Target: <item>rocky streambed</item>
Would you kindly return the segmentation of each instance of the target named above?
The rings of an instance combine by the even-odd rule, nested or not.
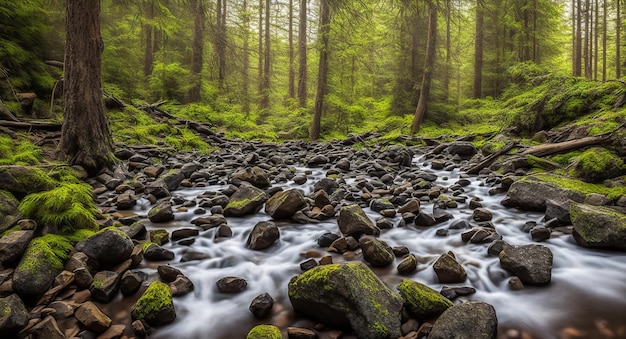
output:
[[[548,174],[528,175],[524,162],[510,156],[473,176],[464,173],[485,158],[472,144],[464,141],[416,147],[390,146],[353,147],[355,139],[315,144],[292,142],[283,144],[224,142],[221,150],[208,155],[163,153],[153,148],[139,149],[121,148],[116,155],[125,161],[117,170],[88,180],[102,214],[101,227],[114,226],[78,244],[60,277],[36,298],[24,296],[23,288],[15,285],[16,274],[8,267],[3,276],[3,302],[18,304],[6,319],[4,332],[36,337],[128,337],[149,335],[156,338],[281,338],[451,338],[625,338],[626,290],[626,221],[622,211],[626,198],[582,193],[556,185]]]

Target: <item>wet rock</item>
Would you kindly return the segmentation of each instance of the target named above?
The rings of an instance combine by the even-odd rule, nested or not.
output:
[[[261,221],[256,224],[253,228],[247,240],[246,244],[248,248],[255,250],[262,250],[267,248],[273,245],[275,241],[279,239],[280,235],[279,229],[273,222],[269,221]]]
[[[344,158],[345,159],[341,159],[335,163],[336,167],[341,169],[345,171],[349,171],[351,168],[351,164],[349,160]]]
[[[495,310],[491,305],[481,302],[472,301],[455,305],[447,309],[436,321],[427,339],[471,338],[495,339],[497,332],[497,325],[498,323]]]
[[[513,290],[517,291],[518,290],[522,290],[526,288],[518,276],[514,276],[509,279],[508,284],[510,289]]]
[[[550,228],[548,228],[541,226],[536,226],[530,230],[530,234],[533,241],[540,242],[550,239],[551,233],[551,232]]]
[[[162,201],[155,206],[150,209],[147,216],[150,221],[154,223],[168,222],[169,221],[174,220],[174,215],[170,201]]]
[[[295,214],[295,212],[303,208],[306,204],[302,191],[297,189],[291,189],[279,192],[272,196],[266,203],[265,208],[265,212],[273,218],[276,219],[285,219],[289,218]]]
[[[518,206],[523,209],[532,210],[540,210],[542,211],[546,209],[546,200],[553,200],[563,202],[570,200],[577,202],[583,202],[586,196],[579,192],[560,187],[550,182],[545,181],[535,176],[527,176],[513,183],[507,192],[507,196]],[[560,177],[553,175],[546,175],[559,181]]]
[[[175,190],[178,188],[185,177],[183,173],[179,170],[173,170],[163,175],[161,179],[170,192]]]
[[[334,241],[340,238],[340,235],[335,234],[328,232],[320,236],[317,241],[318,245],[319,246],[323,248],[329,247]]]
[[[454,155],[458,155],[462,157],[470,157],[478,152],[473,144],[469,142],[461,141],[456,141],[448,145],[446,149],[449,154]]]
[[[307,165],[313,167],[317,166],[318,165],[322,165],[326,164],[330,162],[329,158],[323,155],[319,154],[313,156],[307,161]]]
[[[338,183],[334,180],[330,178],[323,178],[316,182],[313,189],[313,192],[317,192],[321,189],[325,191],[328,195],[332,195],[339,187]]]
[[[194,287],[193,282],[187,277],[183,275],[178,275],[176,279],[168,284],[168,285],[173,296],[176,297],[185,295],[193,291]]]
[[[121,293],[125,296],[129,296],[133,294],[139,290],[144,279],[143,279],[142,275],[137,272],[131,270],[127,270],[122,276],[120,282],[120,289]]]
[[[174,241],[197,236],[199,235],[199,230],[195,229],[185,228],[181,229],[179,229],[172,231],[171,235],[171,239]]]
[[[398,213],[404,213],[409,212],[415,214],[419,213],[420,211],[420,204],[418,200],[409,200],[400,207],[397,209]]]
[[[80,306],[76,309],[75,316],[78,322],[85,328],[91,331],[99,334],[103,332],[111,326],[112,320],[101,311],[93,302],[87,301]]]
[[[252,167],[248,167],[243,170],[236,173],[233,178],[248,182],[254,186],[262,189],[270,186],[269,175],[267,171],[259,167],[256,166]]]
[[[100,271],[95,274],[93,281],[90,287],[90,291],[93,299],[96,301],[103,303],[107,303],[111,301],[119,289],[119,283],[120,281],[119,276],[116,272],[110,271]]]
[[[241,185],[237,191],[231,196],[228,204],[224,209],[224,216],[241,216],[254,214],[260,210],[262,206],[267,200],[265,192],[253,186],[247,185]]]
[[[411,316],[417,319],[424,319],[438,316],[454,304],[434,290],[427,286],[418,282],[408,279],[404,279],[397,288],[404,301],[404,306]]]
[[[311,258],[301,263],[300,264],[300,268],[302,271],[306,271],[311,269],[317,266],[318,265],[315,259]]]
[[[131,190],[128,190],[118,196],[116,200],[116,208],[119,210],[128,210],[133,208],[136,204],[137,199],[136,198]]]
[[[359,205],[353,204],[341,208],[337,221],[340,231],[346,236],[358,236],[363,234],[368,235],[376,235],[380,234],[380,230],[376,227],[372,221],[365,213]]]
[[[315,339],[318,337],[315,331],[306,328],[292,327],[288,327],[287,329],[288,339]]]
[[[47,291],[58,274],[62,272],[63,268],[59,263],[57,256],[51,255],[51,251],[46,249],[48,245],[46,241],[42,237],[32,239],[14,272],[12,282],[13,290],[20,295],[39,295]]]
[[[375,212],[379,213],[384,210],[394,210],[395,206],[388,199],[384,199],[383,198],[379,199],[372,199],[370,202],[369,206],[372,211]]]
[[[400,336],[400,315],[402,307],[402,299],[394,293],[363,263],[347,263],[320,266],[310,270],[291,280],[288,286],[288,292],[293,308],[328,325],[341,326],[350,325],[358,338],[370,339],[377,338],[396,338]]]
[[[545,216],[545,220],[557,219],[561,224],[566,225],[571,223],[570,212],[570,202],[566,201],[560,201],[548,199],[545,203],[546,207]]]
[[[453,218],[453,215],[442,208],[433,208],[433,212],[432,216],[435,221],[435,223],[440,223],[449,220]]]
[[[209,259],[210,255],[206,253],[197,251],[189,250],[184,252],[180,260],[180,262],[198,261],[201,260]]]
[[[570,207],[572,222],[574,227],[573,236],[576,242],[580,245],[586,247],[614,249],[626,251],[626,215],[605,207],[580,204],[572,204]]]
[[[269,293],[264,293],[259,295],[253,299],[249,307],[250,312],[258,319],[264,318],[269,315],[273,307],[274,303],[273,299]]]
[[[502,240],[496,240],[492,242],[488,248],[488,254],[494,256],[499,256],[500,252],[511,245]]]
[[[233,232],[231,228],[229,226],[225,225],[219,225],[216,232],[216,238],[229,238],[233,236]]]
[[[167,282],[171,282],[175,280],[177,276],[182,275],[182,272],[178,269],[170,265],[160,265],[158,266],[157,267],[157,272],[159,276],[163,281]]]
[[[415,216],[414,222],[416,226],[425,227],[431,226],[436,224],[437,222],[435,218],[431,215],[423,212],[421,212]]]
[[[16,231],[8,233],[0,238],[0,266],[6,267],[10,264],[12,264],[19,260],[34,236],[34,231],[26,230],[28,231]]]
[[[163,261],[170,260],[174,259],[175,253],[156,244],[152,243],[144,250],[144,258],[149,260],[156,261]]]
[[[388,218],[384,217],[377,219],[375,224],[377,228],[381,229],[389,229],[393,228],[393,221]],[[389,210],[392,211],[395,213],[395,210]]]
[[[261,324],[262,325],[257,325],[250,330],[247,335],[245,339],[282,339],[282,335],[279,328],[273,325]]]
[[[22,300],[15,294],[12,294],[8,296],[0,299],[0,335],[8,337],[13,337],[26,325],[29,319],[28,312]]]
[[[491,212],[488,210],[484,208],[477,208],[473,210],[472,219],[479,222],[492,220],[493,216]]]
[[[390,265],[394,260],[394,255],[392,249],[384,241],[379,240],[372,236],[362,236],[359,240],[359,244],[362,250],[364,259],[373,266],[378,267],[382,267]]]
[[[160,199],[165,198],[170,196],[170,192],[166,185],[163,181],[159,180],[158,181],[152,182],[144,187],[144,190],[145,194],[154,196],[155,198]]]
[[[46,316],[46,317],[26,331],[29,334],[33,337],[37,338],[56,339],[65,339],[66,337],[59,327],[54,317],[50,316]]]
[[[137,320],[141,319],[151,326],[158,326],[168,324],[174,321],[176,317],[176,313],[170,289],[167,284],[159,281],[155,281],[150,284],[146,290],[133,306],[131,310],[132,319]]]
[[[169,242],[170,236],[169,232],[165,229],[151,229],[149,232],[149,241],[158,245],[163,245]]]
[[[454,300],[456,298],[460,296],[465,296],[473,294],[476,292],[476,289],[472,287],[468,286],[455,287],[443,286],[441,292],[440,290],[440,294],[450,300]]]
[[[20,214],[18,209],[19,201],[12,194],[7,191],[0,190],[0,232],[3,232],[8,229],[12,227],[15,222],[20,219]],[[3,174],[0,170],[0,176]]]
[[[456,259],[452,255],[448,253],[443,253],[434,264],[433,268],[437,276],[440,283],[459,283],[464,282],[467,278],[467,274],[465,270],[462,265],[458,263]]]
[[[221,293],[237,293],[241,292],[246,289],[247,285],[247,281],[245,279],[237,277],[225,277],[220,279],[216,282],[216,286]]]
[[[535,244],[520,246],[509,246],[504,248],[499,255],[501,267],[507,270],[513,274],[519,277],[524,284],[533,285],[541,285],[548,284],[551,279],[551,273],[553,261],[553,255],[550,249],[544,246]]]
[[[458,220],[450,224],[449,229],[462,229],[467,228],[469,227],[469,223],[465,220]]]
[[[80,242],[75,246],[76,250],[84,253],[90,258],[97,261],[100,267],[105,268],[110,268],[130,258],[134,245],[131,239],[125,233],[118,229],[114,228],[107,228],[99,232]]]

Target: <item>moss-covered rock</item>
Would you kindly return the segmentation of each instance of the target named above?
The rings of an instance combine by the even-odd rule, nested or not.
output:
[[[170,289],[168,285],[160,281],[156,281],[151,283],[143,294],[132,307],[131,314],[134,320],[142,319],[152,326],[157,326],[169,324],[175,320],[176,314]]]
[[[294,309],[331,326],[345,326],[350,325],[358,337],[366,339],[395,338],[400,336],[400,323],[402,304],[402,299],[388,288],[364,263],[353,263],[335,264],[319,266],[305,272],[295,278],[289,283],[288,290],[289,297]]]
[[[64,261],[69,258],[69,254],[72,249],[71,243],[65,238],[61,236],[50,234],[33,239],[27,248],[25,253],[14,272],[13,281],[13,288],[18,294],[29,295],[34,295],[43,293],[48,289],[56,277],[63,269]]]
[[[276,219],[284,219],[289,218],[306,205],[306,203],[302,191],[297,189],[291,189],[282,191],[275,194],[268,200],[265,206],[265,212],[273,218]]]
[[[260,324],[256,326],[250,330],[245,339],[283,339],[279,328],[273,325]]]
[[[337,221],[340,231],[346,236],[373,235],[379,235],[380,231],[369,218],[360,206],[356,204],[348,205],[341,208]]]
[[[1,233],[12,227],[15,222],[19,220],[20,216],[18,208],[19,202],[9,191],[0,190],[0,233]]]
[[[28,312],[22,300],[17,295],[13,294],[4,298],[0,298],[0,334],[4,337],[10,338],[17,336],[17,332],[23,328],[27,323],[29,319]]]
[[[575,176],[589,182],[600,182],[606,179],[612,178],[619,175],[624,170],[624,164],[621,158],[606,149],[598,147],[594,147],[582,153],[575,162],[572,171]]]
[[[581,204],[570,204],[570,215],[574,228],[573,237],[580,246],[589,247],[615,249],[626,251],[626,215],[606,207]]]
[[[554,175],[534,175],[525,177],[514,182],[510,187],[507,193],[509,199],[520,208],[530,210],[546,210],[546,200],[565,201],[572,200],[578,202],[582,202],[585,198],[585,194],[573,188],[572,185],[567,185],[572,182],[567,178]]]
[[[44,171],[38,168],[23,166],[2,166],[0,169],[0,190],[5,190],[10,192],[19,198],[21,198],[29,194],[39,192],[46,191],[56,187],[58,183],[47,175]]]
[[[453,305],[452,302],[431,288],[421,283],[408,279],[404,279],[397,288],[404,301],[404,307],[411,315],[417,319],[426,319],[432,317],[438,316]]]
[[[94,234],[88,238],[76,244],[76,250],[84,253],[91,258],[97,261],[100,268],[108,268],[118,264],[130,258],[134,245],[131,239],[122,231],[113,226],[104,229]]]
[[[267,197],[264,191],[253,186],[247,185],[241,185],[237,191],[232,195],[229,202],[224,209],[224,216],[242,216],[256,213],[260,210],[263,204],[267,201]]]
[[[498,323],[495,309],[491,305],[481,302],[468,302],[452,306],[445,311],[436,321],[427,339],[448,339],[452,338],[485,339],[495,339],[497,334],[497,327]]]

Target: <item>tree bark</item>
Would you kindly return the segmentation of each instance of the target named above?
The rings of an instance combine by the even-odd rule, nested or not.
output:
[[[188,94],[188,102],[196,102],[200,101],[202,82],[202,76],[201,76],[203,64],[204,34],[204,28],[205,16],[203,0],[193,0],[194,21],[192,51],[191,76],[192,82],[192,86]]]
[[[452,19],[451,0],[445,0],[446,10],[446,50],[444,74],[443,84],[444,96],[445,100],[448,101],[449,97],[450,77],[452,65],[451,64],[451,56],[452,52],[451,47],[451,21]]]
[[[484,28],[484,7],[483,0],[476,0],[476,17],[474,59],[474,68],[473,91],[473,97],[477,99],[482,97],[482,79],[483,57],[483,50]]]
[[[300,0],[299,19],[298,46],[299,63],[298,82],[298,95],[299,107],[306,107],[307,97],[307,42],[307,0]]]
[[[243,38],[243,59],[242,63],[243,73],[242,89],[243,99],[242,110],[246,115],[246,119],[249,115],[250,111],[249,86],[250,81],[249,76],[249,37],[250,17],[248,13],[248,5],[247,0],[243,0],[242,8],[243,18],[243,27],[244,31]]]
[[[429,15],[428,38],[426,48],[426,53],[424,65],[424,69],[422,79],[419,98],[411,128],[411,133],[414,134],[418,132],[420,127],[421,122],[426,112],[430,98],[430,91],[432,76],[435,64],[437,25],[437,5],[431,0],[429,2]]]
[[[570,151],[576,149],[580,148],[594,145],[602,143],[606,141],[609,137],[602,135],[604,136],[595,136],[582,138],[559,143],[538,145],[525,150],[522,154],[526,155],[543,156]]]
[[[294,11],[293,10],[293,0],[289,0],[288,17],[288,49],[289,59],[288,82],[288,92],[289,98],[295,98],[295,78],[294,63],[294,59],[293,22]]]
[[[92,175],[97,174],[100,170],[112,166],[116,160],[113,154],[113,142],[103,103],[102,94],[101,55],[103,51],[103,44],[100,32],[100,0],[66,0],[66,35],[65,58],[64,87],[64,120],[60,145],[60,149],[71,165],[80,165]]]
[[[258,5],[258,80],[257,78],[258,84],[258,95],[260,99],[263,94],[263,78],[264,80],[263,71],[263,59],[264,61],[263,54],[263,36],[264,38],[263,29],[263,18],[264,0],[259,0]]]
[[[260,112],[258,122],[259,124],[263,123],[269,112],[268,111],[270,103],[270,95],[271,75],[270,71],[271,65],[270,33],[270,0],[265,0],[265,14],[264,21],[265,23],[263,28],[264,32],[263,64],[263,78],[260,105]]]
[[[216,9],[216,28],[215,45],[218,70],[218,81],[219,87],[223,89],[226,75],[226,26],[225,22],[226,14],[226,0],[217,0]]]
[[[616,0],[616,57],[616,78],[621,78],[621,25],[622,27],[621,20],[621,0]]]
[[[310,133],[310,137],[312,140],[316,140],[320,137],[321,117],[323,109],[323,105],[327,89],[327,83],[329,50],[330,17],[330,10],[328,0],[320,0],[320,24],[318,37],[320,40],[320,54],[318,70],[317,89],[313,114],[313,119]]]
[[[152,74],[153,66],[153,59],[154,55],[153,46],[153,28],[152,23],[147,23],[143,25],[144,33],[145,52],[144,55],[144,76],[148,77]],[[146,17],[147,21],[152,21],[154,18],[154,7],[153,2],[150,0],[146,2]]]
[[[602,53],[602,81],[605,82],[607,78],[607,72],[606,68],[607,64],[607,18],[608,2],[609,1],[605,0],[603,2],[603,29],[602,48],[603,52]]]
[[[573,76],[582,76],[582,20],[581,9],[582,5],[581,0],[577,0],[576,7],[576,12],[575,16],[576,24],[575,47],[574,64],[574,69]]]

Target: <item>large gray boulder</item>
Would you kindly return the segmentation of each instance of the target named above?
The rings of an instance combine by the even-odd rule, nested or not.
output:
[[[32,239],[14,272],[12,283],[13,288],[15,292],[21,295],[38,295],[46,292],[53,282],[55,278],[63,269],[63,265],[61,261],[50,249],[46,239],[41,237]]]
[[[148,211],[148,218],[151,222],[155,223],[166,222],[174,220],[174,215],[171,203],[168,201],[162,201]]]
[[[20,199],[25,196],[31,193],[46,191],[53,189],[58,184],[48,176],[43,170],[34,167],[20,166],[0,166],[0,190],[8,191]]]
[[[519,208],[529,210],[538,210],[542,211],[546,209],[546,200],[552,200],[564,202],[571,200],[578,202],[583,202],[585,198],[585,194],[559,186],[553,182],[567,179],[554,175],[542,175],[542,177],[534,176],[528,176],[514,182],[510,187],[507,194],[510,200],[516,204]]]
[[[491,305],[481,302],[473,301],[456,305],[449,308],[437,319],[427,339],[495,339],[497,334],[497,326],[498,322],[495,310]]]
[[[401,315],[403,300],[394,293],[362,262],[350,263],[324,265],[313,268],[292,279],[288,286],[288,294],[294,309],[331,326],[343,326],[350,325],[359,339],[374,339],[397,338],[401,335]]]
[[[134,245],[129,236],[121,230],[114,227],[109,227],[78,243],[75,247],[77,251],[85,253],[89,257],[97,261],[102,269],[112,267],[130,258]]]
[[[241,216],[253,214],[259,211],[264,203],[267,201],[267,196],[263,190],[250,185],[241,185],[231,197],[223,212],[224,216]]]
[[[275,241],[279,239],[280,235],[279,229],[273,222],[269,221],[261,221],[256,224],[253,228],[247,240],[246,244],[250,249],[257,250],[262,250],[267,248],[273,245]]]
[[[266,203],[265,208],[265,212],[273,218],[276,219],[284,219],[289,218],[295,214],[299,210],[306,206],[306,202],[302,191],[297,189],[291,189],[283,191],[274,194]]]
[[[529,245],[517,246],[506,246],[499,254],[500,263],[501,267],[507,270],[513,274],[519,277],[524,284],[533,285],[541,285],[548,284],[551,279],[551,274],[553,262],[553,255],[550,249],[542,245],[534,244]]]
[[[581,204],[570,204],[570,210],[571,220],[574,227],[573,235],[576,242],[581,246],[599,248],[614,249],[626,251],[626,215],[606,207]]]
[[[29,319],[28,312],[22,300],[16,294],[12,294],[4,298],[0,298],[0,333],[3,337],[10,338],[17,335],[17,332],[23,328],[27,323]]]
[[[345,236],[355,236],[357,237],[364,234],[367,235],[379,235],[380,231],[359,205],[354,204],[345,206],[340,209],[339,216],[337,220],[339,228]]]

